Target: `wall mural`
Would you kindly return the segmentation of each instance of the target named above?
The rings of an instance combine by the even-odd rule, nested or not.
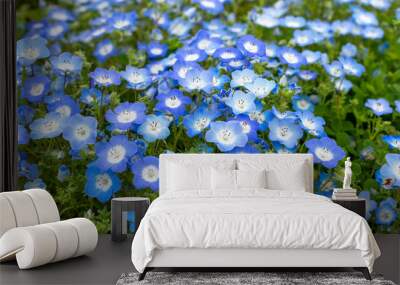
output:
[[[21,188],[42,187],[53,193],[64,218],[83,215],[94,221],[101,232],[108,232],[110,222],[110,199],[114,196],[138,195],[156,198],[158,189],[158,157],[160,153],[173,152],[185,153],[222,152],[228,153],[307,152],[314,154],[316,192],[330,197],[334,186],[341,186],[345,156],[352,156],[353,185],[367,201],[369,223],[375,232],[400,233],[400,5],[391,0],[308,0],[251,1],[197,0],[161,0],[146,1],[106,0],[40,1],[36,8],[30,1],[19,1],[17,17],[18,30],[17,59],[19,95],[19,183]]]

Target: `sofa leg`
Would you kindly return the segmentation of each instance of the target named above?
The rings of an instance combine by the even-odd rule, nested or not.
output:
[[[148,270],[146,267],[143,272],[139,274],[138,281],[142,281],[145,277]]]
[[[358,268],[353,268],[356,270],[362,272],[366,280],[372,280],[371,276],[367,267],[356,267]]]

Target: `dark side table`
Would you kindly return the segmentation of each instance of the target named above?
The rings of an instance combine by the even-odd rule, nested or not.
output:
[[[128,212],[135,212],[135,225],[136,223],[135,233],[150,204],[150,200],[148,198],[140,197],[120,197],[118,198],[113,198],[111,202],[111,237],[113,241],[122,241],[126,239],[128,231]]]
[[[359,198],[355,199],[349,200],[342,199],[344,200],[338,199],[332,199],[333,202],[340,205],[345,208],[358,214],[364,218],[366,217],[366,200],[364,199]]]

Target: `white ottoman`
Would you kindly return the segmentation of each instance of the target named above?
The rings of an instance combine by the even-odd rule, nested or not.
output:
[[[31,190],[0,193],[0,211],[1,215],[0,232],[0,261],[10,260],[16,258],[18,265],[20,269],[26,269],[86,254],[95,249],[98,239],[98,235],[96,227],[90,220],[83,218],[76,218],[63,221],[59,221],[59,214],[55,202],[49,193],[41,189],[31,189]]]

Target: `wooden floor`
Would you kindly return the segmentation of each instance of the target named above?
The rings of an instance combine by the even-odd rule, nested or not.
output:
[[[118,243],[110,241],[110,235],[100,235],[98,245],[95,251],[87,256],[83,256],[27,270],[19,270],[16,262],[9,262],[0,264],[0,284],[4,285],[27,284],[31,285],[54,284],[108,284],[106,285],[115,284],[122,273],[135,271],[130,258],[131,239]]]

